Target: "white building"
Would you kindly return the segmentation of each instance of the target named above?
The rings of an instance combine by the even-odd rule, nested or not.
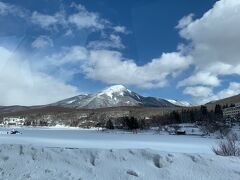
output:
[[[240,107],[240,103],[235,103],[235,107]]]
[[[4,117],[3,120],[3,125],[6,126],[23,126],[25,121],[25,118],[15,117]]]
[[[226,117],[233,117],[231,118],[235,117],[240,114],[240,103],[236,103],[234,107],[230,107],[226,108],[223,109],[223,116]]]

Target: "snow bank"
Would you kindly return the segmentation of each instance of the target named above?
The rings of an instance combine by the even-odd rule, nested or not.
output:
[[[116,180],[120,179],[157,180],[161,179],[166,180],[235,180],[240,179],[240,158],[228,157],[221,157],[213,155],[190,154],[170,153],[162,153],[150,150],[131,150],[125,149],[120,150],[86,149],[49,148],[45,148],[32,146],[14,145],[0,145],[0,173],[1,179],[49,179],[98,180]]]

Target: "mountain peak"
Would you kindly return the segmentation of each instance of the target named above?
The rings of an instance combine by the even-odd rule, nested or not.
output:
[[[107,88],[100,93],[99,94],[99,95],[103,95],[104,94],[112,98],[113,96],[113,94],[117,93],[122,96],[124,95],[124,92],[132,92],[125,87],[126,86],[120,85],[114,85],[112,86],[111,86]]]
[[[114,85],[112,86],[111,86],[104,90],[107,91],[115,91],[116,92],[129,90],[124,86],[122,85]]]
[[[125,86],[121,85],[115,85],[107,88],[97,93],[96,93],[85,95],[78,96],[66,99],[56,103],[53,104],[56,106],[80,108],[98,108],[113,107],[128,106],[132,106],[153,107],[176,107],[175,105],[163,99],[151,97],[146,97],[139,95],[136,93],[126,88]]]

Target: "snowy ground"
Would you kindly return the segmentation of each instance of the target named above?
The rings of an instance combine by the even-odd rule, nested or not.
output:
[[[0,145],[0,179],[23,180],[29,179],[40,180],[44,179],[53,180],[57,180],[61,179],[66,180],[123,180],[136,180],[134,179],[143,180],[222,180],[240,180],[240,158],[228,157],[221,157],[213,155],[206,155],[186,153],[171,153],[148,150],[132,149],[81,149],[51,148],[45,148],[29,146],[15,145]]]
[[[93,130],[83,130],[76,128],[70,129],[62,128],[18,128],[23,134],[16,135],[12,135],[5,133],[11,129],[0,128],[0,180],[44,179],[53,180],[63,179],[68,180],[110,180],[114,179],[119,180],[137,179],[142,180],[177,180],[240,180],[240,158],[236,157],[222,157],[214,155],[211,150],[212,146],[216,144],[217,140],[213,138],[205,138],[198,136],[189,136],[163,135],[155,134],[151,131],[137,134],[128,133],[119,131],[108,132],[104,132]]]
[[[60,147],[83,148],[89,148],[112,149],[127,149],[131,148],[144,149],[151,149],[161,151],[172,152],[195,153],[212,153],[212,147],[216,144],[217,140],[213,138],[209,138],[198,136],[193,136],[161,135],[157,134],[153,132],[148,132],[135,134],[118,131],[109,132],[105,132],[93,130],[89,130],[69,129],[39,128],[22,128],[16,129],[23,133],[20,135],[8,135],[5,133],[11,129],[0,128],[0,142],[3,144],[21,144],[38,146],[51,147]]]

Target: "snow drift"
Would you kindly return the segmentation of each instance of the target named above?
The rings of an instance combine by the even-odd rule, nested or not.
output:
[[[240,158],[232,157],[221,157],[213,155],[190,154],[170,153],[161,152],[149,150],[131,149],[120,150],[84,149],[60,148],[47,148],[31,146],[15,145],[0,145],[0,173],[1,179],[53,179],[94,180],[131,179],[158,180],[160,179],[167,180],[235,180],[240,179]]]

